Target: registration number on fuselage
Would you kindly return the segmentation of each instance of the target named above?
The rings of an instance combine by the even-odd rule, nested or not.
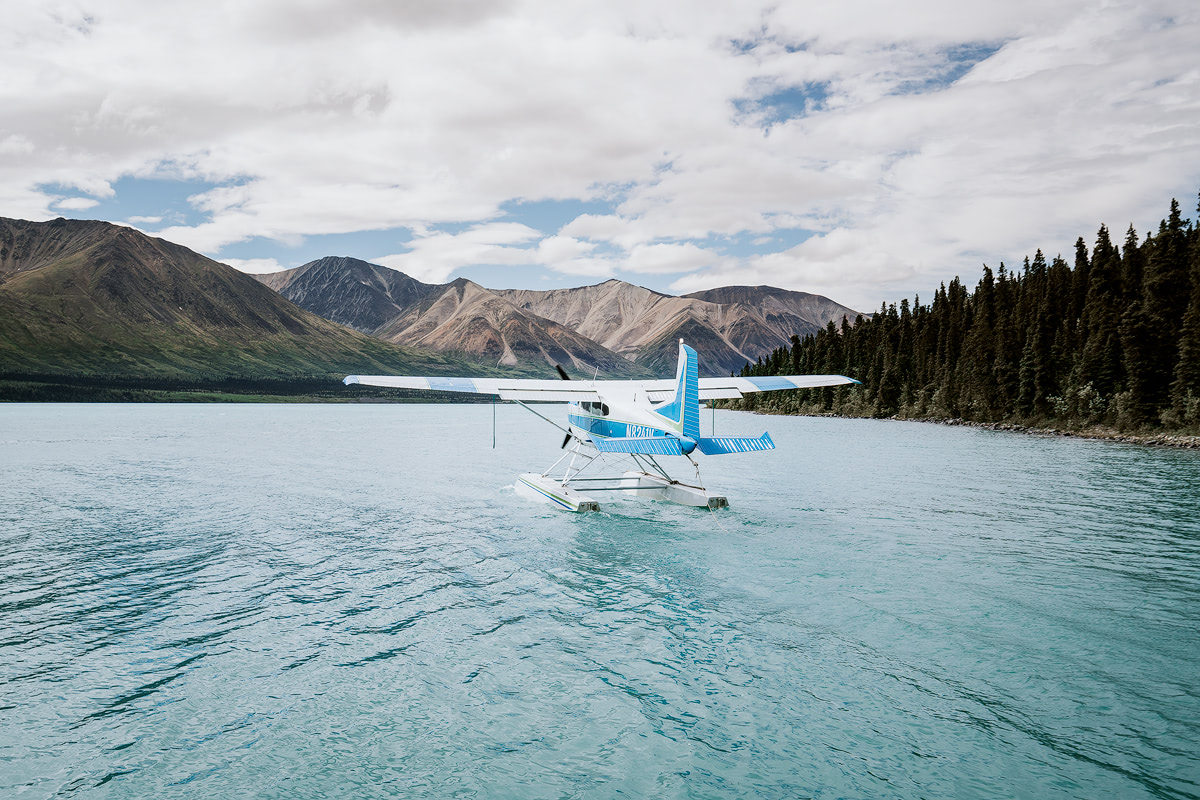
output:
[[[658,435],[659,431],[652,427],[641,425],[630,424],[627,428],[627,436],[631,438],[646,438]]]

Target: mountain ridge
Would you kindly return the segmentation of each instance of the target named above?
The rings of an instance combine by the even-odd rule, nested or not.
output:
[[[553,375],[553,365],[560,363],[578,374],[658,378],[674,369],[677,340],[685,337],[700,353],[702,370],[713,375],[733,371],[787,341],[786,335],[819,327],[804,314],[856,313],[823,297],[765,287],[729,287],[680,298],[613,279],[590,286],[546,291],[489,289],[464,278],[445,284],[427,284],[389,268],[348,257],[327,257],[293,269],[267,275],[250,276],[174,243],[108,222],[60,219],[38,222],[0,218],[0,373],[99,375],[284,375],[359,372]]]
[[[642,372],[617,354],[561,324],[520,310],[502,296],[464,278],[448,283],[446,291],[431,294],[420,304],[373,332],[375,336],[390,341],[442,351],[463,351],[495,359],[503,366],[515,366],[525,360],[539,361],[584,369],[599,368],[607,374],[636,374]]]
[[[94,221],[57,220],[38,222],[0,218],[0,372],[15,374],[264,375],[330,374],[354,371],[427,371],[438,374],[461,370],[461,365],[447,355],[403,348],[337,325],[288,301],[248,275],[178,245],[123,226]]]
[[[723,287],[682,296],[670,295],[615,279],[586,286],[552,290],[488,289],[461,278],[443,285],[424,284],[392,269],[347,257],[326,257],[290,270],[255,277],[298,305],[390,341],[450,352],[464,347],[468,353],[509,366],[529,359],[585,365],[626,374],[656,373],[674,368],[678,338],[697,343],[702,372],[724,375],[769,354],[796,335],[806,336],[845,316],[853,321],[860,313],[819,295],[767,287]],[[420,287],[421,297],[404,308],[391,291],[372,286],[362,275],[370,275],[377,284],[395,280],[388,271]],[[384,309],[401,308],[397,316],[382,325],[362,308]],[[473,302],[464,302],[461,290],[470,285]],[[437,325],[420,317],[433,311]]]
[[[322,258],[297,268],[253,277],[277,292],[293,284],[299,270],[305,270],[306,280],[296,286],[289,300],[329,320],[369,335],[400,314],[414,303],[422,300],[440,287],[416,280],[399,271],[350,257],[331,257]],[[331,287],[348,276],[356,282],[356,290],[334,302]]]

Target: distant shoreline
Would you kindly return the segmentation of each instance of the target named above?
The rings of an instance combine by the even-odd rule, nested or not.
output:
[[[486,400],[465,400],[461,394],[372,387],[344,386],[341,375],[251,376],[234,376],[210,377],[145,375],[72,375],[29,374],[0,372],[0,403],[366,403],[459,402],[491,402]]]
[[[1114,429],[1097,426],[1076,430],[1068,430],[1050,427],[1040,427],[998,422],[978,422],[954,418],[914,418],[894,416],[881,419],[936,424],[940,425],[969,427],[987,430],[1012,432],[1042,436],[1054,436],[1109,441],[1147,446],[1187,449],[1200,449],[1200,436],[1162,431],[1145,433],[1124,432]],[[845,419],[875,419],[871,417],[860,417],[837,414],[777,414],[768,410],[756,409],[752,413],[776,416],[793,416],[826,417]]]
[[[1200,449],[1200,436],[1196,436],[1167,432],[1141,433],[1122,432],[1115,429],[1100,427],[1085,428],[1077,431],[1046,427],[1025,426],[1009,423],[984,423],[955,419],[933,419],[929,420],[914,420],[944,425],[973,427],[988,430],[1005,431],[1044,436],[1056,436],[1110,441],[1150,446],[1189,449]]]

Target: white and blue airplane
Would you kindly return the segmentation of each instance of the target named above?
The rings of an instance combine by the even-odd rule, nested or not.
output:
[[[700,434],[700,401],[741,398],[746,393],[857,384],[861,382],[841,375],[698,378],[696,351],[680,340],[676,379],[571,381],[561,366],[557,367],[562,380],[348,375],[343,383],[408,389],[493,395],[520,404],[564,432],[563,448],[572,447],[544,473],[522,473],[516,486],[523,494],[572,511],[599,510],[599,503],[582,491],[632,491],[635,495],[711,509],[728,505],[725,497],[709,494],[701,483],[694,453],[711,456],[769,450],[776,447],[767,432],[760,437],[705,437]],[[685,456],[697,470],[694,484],[672,479],[655,457]],[[525,404],[531,402],[569,402],[566,427],[559,425]],[[631,459],[637,468],[618,475],[595,475],[608,456]],[[570,457],[558,478],[555,471]]]

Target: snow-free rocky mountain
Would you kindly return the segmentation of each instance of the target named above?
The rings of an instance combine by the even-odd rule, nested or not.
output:
[[[395,270],[352,258],[326,257],[287,271],[255,277],[301,307],[369,335],[402,345],[465,354],[511,367],[532,362],[561,363],[581,374],[659,374],[673,370],[680,337],[698,350],[702,374],[728,374],[788,343],[793,335],[805,336],[847,317],[852,323],[859,313],[822,296],[765,286],[717,288],[680,297],[663,294],[614,279],[592,286],[544,291],[488,289],[463,278],[447,284],[425,284]]]

